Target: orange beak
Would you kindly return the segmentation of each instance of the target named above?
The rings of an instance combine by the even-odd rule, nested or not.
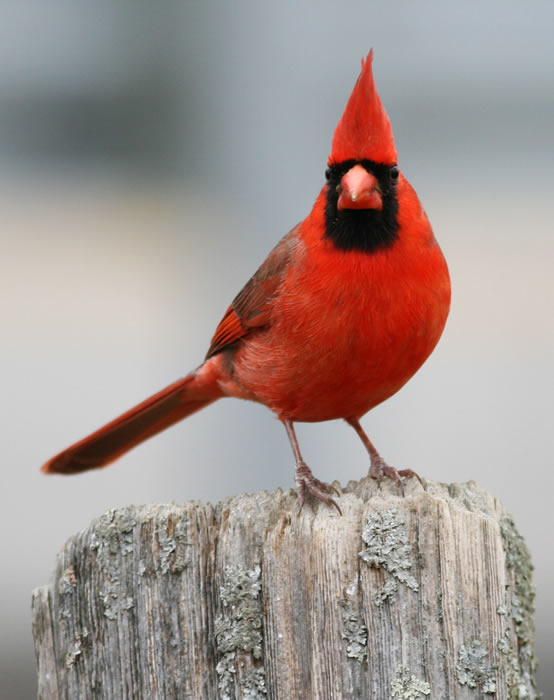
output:
[[[340,192],[337,206],[338,210],[351,209],[369,209],[382,210],[383,206],[382,197],[378,182],[375,176],[369,173],[359,164],[354,166],[342,177],[339,192]]]

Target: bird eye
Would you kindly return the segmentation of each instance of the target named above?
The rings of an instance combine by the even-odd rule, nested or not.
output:
[[[327,168],[325,172],[325,176],[326,180],[329,180],[331,176],[331,169],[329,168]]]
[[[395,165],[391,167],[389,172],[391,180],[395,181],[394,182],[398,180],[399,174],[399,169],[397,165]]]

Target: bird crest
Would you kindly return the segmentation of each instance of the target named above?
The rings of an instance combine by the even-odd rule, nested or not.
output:
[[[390,122],[376,89],[372,71],[373,50],[371,50],[366,59],[362,59],[361,72],[349,98],[343,114],[334,132],[331,153],[329,157],[329,165],[353,159],[358,161],[366,159],[381,163],[392,165],[398,160]]]

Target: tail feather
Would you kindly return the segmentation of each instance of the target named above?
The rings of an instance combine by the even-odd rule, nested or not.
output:
[[[206,398],[205,394],[200,396],[193,388],[196,375],[193,373],[163,389],[93,433],[69,447],[46,462],[41,469],[42,473],[55,473],[72,474],[87,470],[106,466],[137,445],[204,407],[216,400],[213,396]]]

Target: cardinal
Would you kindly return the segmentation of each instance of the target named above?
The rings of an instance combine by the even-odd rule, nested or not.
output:
[[[403,477],[417,476],[411,469],[397,470],[385,462],[360,425],[360,417],[396,393],[418,370],[436,346],[445,325],[450,305],[450,283],[447,265],[417,195],[400,170],[390,122],[375,87],[370,51],[336,128],[322,188],[309,215],[283,238],[231,303],[215,332],[205,359],[198,368],[47,461],[42,472],[71,474],[107,465],[143,441],[225,396],[255,401],[270,408],[285,427],[295,458],[295,477],[300,508],[308,494],[338,508],[332,486],[316,478],[302,458],[293,423],[344,419],[357,433],[370,455],[369,476],[375,479],[390,478],[401,486]]]

